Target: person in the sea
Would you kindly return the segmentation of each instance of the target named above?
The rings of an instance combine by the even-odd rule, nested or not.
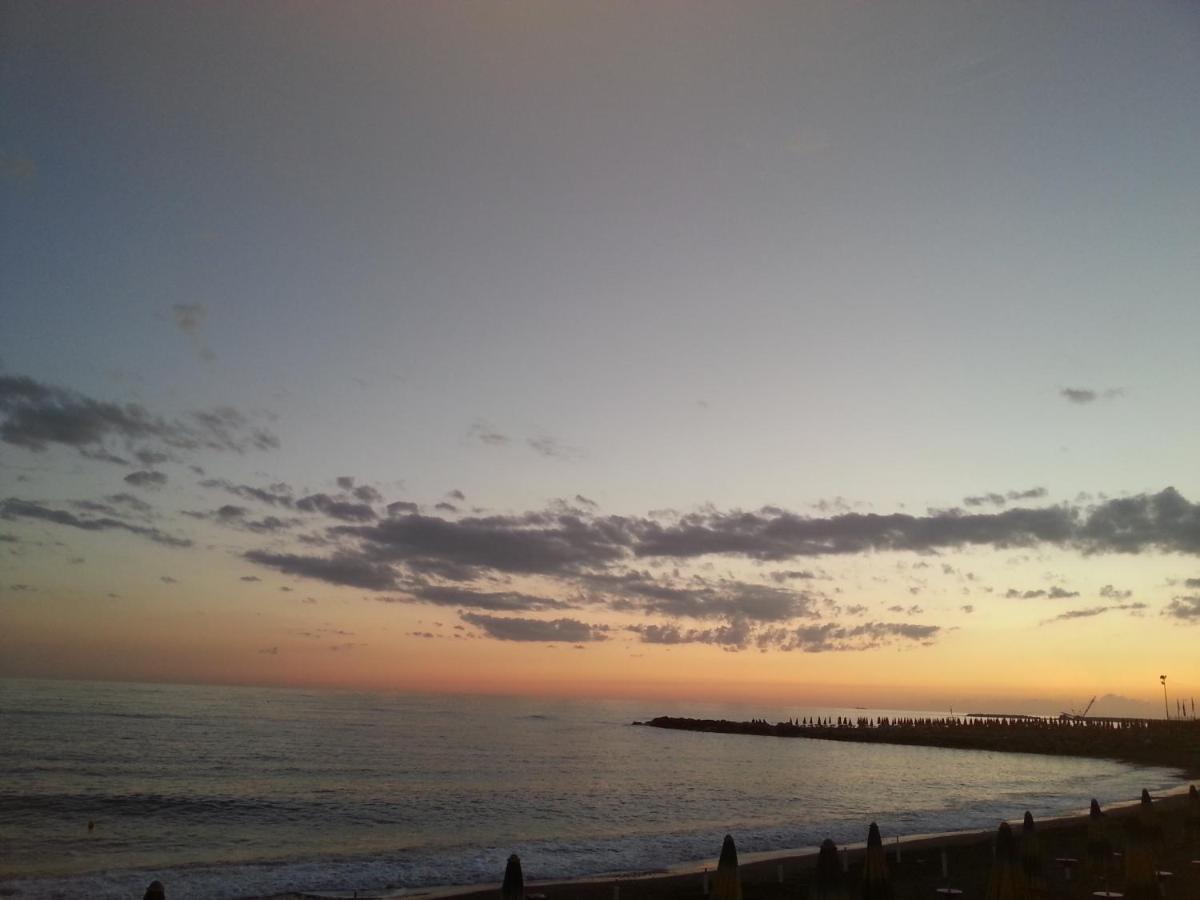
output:
[[[165,900],[165,889],[162,883],[157,880],[153,880],[150,884],[144,894],[143,900]]]

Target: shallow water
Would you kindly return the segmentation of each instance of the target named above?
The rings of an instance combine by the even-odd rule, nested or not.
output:
[[[0,878],[2,893],[19,897],[139,897],[152,877],[166,881],[172,899],[237,897],[303,889],[372,889],[499,881],[508,853],[520,853],[527,879],[558,878],[657,868],[716,855],[725,832],[733,832],[743,853],[863,839],[872,819],[889,835],[987,826],[1030,810],[1038,816],[1084,808],[1093,795],[1106,804],[1178,784],[1174,771],[1098,760],[684,732],[631,727],[632,720],[667,714],[748,719],[885,712],[627,701],[505,699],[273,689],[0,680]]]

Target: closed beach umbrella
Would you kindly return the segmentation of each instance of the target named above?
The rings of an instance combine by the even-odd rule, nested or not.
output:
[[[1143,789],[1138,812],[1138,825],[1140,826],[1142,839],[1148,844],[1148,850],[1156,857],[1162,849],[1164,841],[1163,827],[1148,790]]]
[[[1103,873],[1110,861],[1112,849],[1104,815],[1096,799],[1092,799],[1087,828],[1087,862],[1096,874]]]
[[[985,894],[985,900],[1027,900],[1029,895],[1026,880],[1018,862],[1016,845],[1010,826],[1005,822],[1000,825],[997,836],[995,857]]]
[[[894,894],[890,878],[880,832],[876,823],[872,822],[869,829],[861,892],[861,900],[893,900]]]
[[[502,900],[524,900],[524,885],[522,868],[518,854],[512,854],[508,859],[501,891]]]
[[[842,868],[835,843],[830,839],[825,839],[820,846],[812,892],[812,900],[846,900],[847,895]]]
[[[1021,824],[1021,869],[1025,871],[1025,876],[1030,882],[1030,888],[1034,887],[1034,882],[1041,882],[1043,864],[1042,855],[1042,845],[1039,844],[1037,832],[1033,828],[1033,815],[1031,811],[1025,810],[1025,822]]]
[[[738,858],[733,838],[727,834],[724,839],[721,850],[712,893],[713,900],[742,900],[742,892],[738,869]]]

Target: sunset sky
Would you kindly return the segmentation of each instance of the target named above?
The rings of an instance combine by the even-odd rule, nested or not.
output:
[[[1105,694],[1096,711],[1162,713],[1161,673],[1173,700],[1200,693],[1200,10],[1187,2],[861,3],[39,3],[3,2],[0,30],[0,674],[942,708],[1001,703],[1054,711]]]

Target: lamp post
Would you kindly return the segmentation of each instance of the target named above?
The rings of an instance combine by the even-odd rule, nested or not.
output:
[[[1165,674],[1160,676],[1160,681],[1163,687],[1164,695],[1164,710],[1165,716],[1169,721],[1169,709],[1167,700],[1166,683],[1167,676]]]

